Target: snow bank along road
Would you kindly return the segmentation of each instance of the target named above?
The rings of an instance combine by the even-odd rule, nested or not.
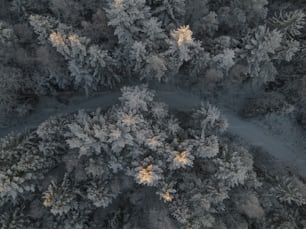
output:
[[[228,120],[229,124],[228,131],[232,134],[236,135],[251,145],[262,147],[262,150],[269,152],[276,160],[290,167],[303,176],[306,177],[306,150],[301,146],[297,145],[293,146],[288,144],[255,124],[242,119],[228,108],[227,108],[221,104],[214,104],[217,105]],[[96,109],[97,107],[106,108],[117,102],[121,92],[116,92],[105,93],[94,97],[75,96],[71,98],[68,105],[63,104],[52,98],[42,98],[35,112],[30,115],[17,125],[11,127],[0,129],[0,137],[5,135],[12,131],[19,132],[30,128],[34,128],[51,116],[74,112],[80,109]],[[156,92],[156,96],[158,100],[167,103],[170,108],[180,110],[190,110],[200,105],[201,99],[198,97],[186,92],[178,90],[169,90],[161,89]]]

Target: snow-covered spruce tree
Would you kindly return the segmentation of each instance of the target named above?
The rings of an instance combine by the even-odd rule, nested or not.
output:
[[[277,187],[272,187],[270,191],[271,191],[271,195],[274,195],[281,203],[285,203],[290,205],[295,204],[299,206],[306,205],[306,197],[303,193],[303,189],[300,188],[304,186],[303,185],[297,178],[293,177],[286,177],[281,179],[278,178],[279,183]]]
[[[151,18],[150,9],[146,4],[146,0],[135,1],[137,0],[109,0],[109,8],[107,12],[107,15],[109,19],[109,25],[115,28],[114,32],[118,39],[119,44],[124,44],[131,47],[133,43],[141,37],[141,32],[149,32],[140,30],[144,30],[144,23],[148,21]]]
[[[157,0],[147,0],[147,2],[151,8],[152,15],[158,17],[159,19],[162,23],[164,28],[168,29],[166,30],[171,30],[176,28],[180,25],[184,24],[185,22],[186,5],[186,1],[184,0],[163,0],[165,1]]]
[[[271,25],[277,28],[287,36],[294,38],[295,37],[301,35],[301,31],[305,25],[306,24],[305,17],[305,13],[301,10],[297,10],[285,12],[283,10],[278,13],[275,14],[270,20]]]
[[[32,26],[35,33],[38,37],[36,38],[39,40],[39,44],[46,44],[48,41],[49,36],[51,31],[55,29],[59,22],[55,19],[51,17],[48,16],[32,15],[29,18],[29,24]]]
[[[260,189],[258,189],[258,198],[265,213],[260,224],[258,224],[259,227],[278,228],[304,228],[306,224],[305,217],[305,208],[306,204],[305,199],[306,195],[305,194],[306,186],[305,181],[298,177],[294,175],[290,175],[286,172],[282,177],[277,176],[272,170],[265,173],[263,173],[261,178],[258,178],[263,181]]]
[[[118,47],[120,56],[116,55],[121,61],[123,66],[128,67],[131,74],[141,80],[147,80],[154,79],[160,81],[167,80],[178,74],[180,69],[184,63],[188,62],[191,75],[197,75],[204,69],[209,59],[209,55],[203,49],[200,42],[195,40],[192,36],[192,32],[188,25],[184,25],[184,1],[128,1],[130,0],[114,1],[110,0],[109,9],[106,10],[109,20],[108,24],[114,28],[115,34],[118,38]],[[119,18],[118,19],[118,15],[123,15]],[[180,19],[176,21],[176,17]]]
[[[232,7],[234,7],[240,9],[244,11],[246,17],[246,21],[251,25],[257,23],[261,21],[267,17],[268,10],[266,6],[268,5],[268,0],[245,0],[247,1],[239,0],[235,0],[231,2]]]
[[[162,22],[156,17],[152,16],[150,9],[145,0],[137,1],[125,0],[111,1],[109,3],[109,8],[106,9],[109,20],[108,24],[114,28],[114,33],[118,38],[118,47],[120,51],[120,56],[117,57],[121,60],[123,66],[127,67],[132,75],[142,80],[147,80],[154,79],[160,81],[166,79],[167,63],[163,53],[167,45],[168,36],[164,30]]]
[[[180,72],[182,68],[186,69],[189,78],[193,78],[198,76],[201,73],[207,68],[211,61],[210,54],[206,52],[202,46],[202,43],[193,37],[193,33],[188,24],[171,31],[171,39],[168,41],[169,47],[165,52],[166,59],[168,60],[169,70],[169,76],[176,76]]]
[[[192,24],[192,28],[197,37],[201,36],[202,45],[207,53],[209,52],[212,60],[209,64],[208,73],[213,69],[221,70],[225,76],[231,69],[243,65],[247,67],[248,71],[242,75],[246,76],[242,80],[249,78],[253,81],[263,83],[270,81],[274,81],[281,63],[288,62],[301,50],[298,37],[305,24],[303,11],[295,10],[296,11],[285,10],[275,13],[275,16],[268,15],[268,1],[264,0],[252,0],[244,1],[237,0],[233,1],[215,1],[205,5],[205,9],[201,15],[197,15],[198,23]],[[206,26],[206,33],[202,30]],[[208,78],[210,74],[205,74]]]
[[[43,225],[47,222],[54,227],[63,227],[66,222],[74,222],[83,226],[95,223],[88,221],[97,208],[105,208],[115,204],[113,200],[119,198],[126,201],[128,193],[141,187],[147,187],[147,192],[157,193],[178,221],[184,226],[211,226],[221,220],[220,216],[225,208],[223,201],[230,198],[232,188],[238,190],[242,184],[247,188],[256,187],[256,178],[252,165],[252,158],[244,149],[226,144],[217,136],[227,128],[227,122],[216,108],[206,103],[193,112],[193,119],[179,120],[167,111],[167,105],[154,101],[154,92],[143,86],[123,87],[119,104],[104,112],[100,110],[93,112],[81,111],[74,115],[70,115],[60,118],[53,118],[45,122],[29,134],[15,138],[4,139],[1,150],[1,161],[6,164],[1,170],[1,206],[19,206],[19,201],[23,198],[23,204],[31,205],[39,195],[40,204],[36,207],[45,213],[33,219],[24,211],[25,218],[29,220],[27,225]],[[77,214],[82,214],[77,222]],[[43,184],[39,183],[44,179]]]
[[[215,3],[202,2],[204,9],[202,13],[196,13],[199,23],[190,22],[190,28],[185,19],[186,10],[195,2],[182,0],[170,1],[158,1],[108,0],[108,7],[104,9],[108,19],[108,25],[114,29],[114,33],[119,42],[110,50],[103,50],[101,44],[93,45],[85,36],[81,36],[77,30],[63,25],[50,17],[36,16],[30,16],[30,23],[39,37],[40,43],[46,43],[46,40],[51,40],[52,45],[62,54],[67,61],[72,77],[72,83],[75,87],[84,86],[86,90],[96,87],[100,84],[108,86],[120,80],[114,73],[115,68],[127,78],[135,80],[154,80],[163,81],[177,75],[185,75],[194,80],[199,80],[198,76],[210,78],[211,71],[221,71],[220,78],[226,77],[231,68],[237,64],[245,63],[249,69],[249,76],[264,81],[272,80],[277,72],[275,62],[283,60],[289,61],[297,50],[298,45],[296,41],[285,39],[280,28],[273,28],[280,24],[280,20],[287,21],[291,20],[292,16],[284,16],[266,26],[263,20],[267,17],[266,0],[235,1],[231,2],[225,1],[219,1]],[[293,19],[297,21],[291,28],[282,28],[287,31],[300,29],[302,24],[302,15]],[[259,53],[263,50],[256,50],[256,42],[268,49],[265,53]],[[88,57],[92,54],[98,63],[91,63],[90,58],[84,58],[85,53]],[[279,31],[282,41],[275,39],[275,44],[271,43]],[[68,87],[60,81],[61,76],[56,79],[60,85]],[[62,74],[52,73],[53,78]],[[75,42],[71,44],[71,36]],[[281,44],[276,48],[277,41]],[[238,11],[233,14],[230,10]],[[91,54],[90,50],[97,50]],[[60,46],[65,46],[65,50]],[[121,68],[125,69],[124,73]]]
[[[72,77],[71,81],[74,87],[78,88],[82,87],[87,95],[93,90],[100,86],[112,87],[115,83],[121,81],[115,72],[116,66],[115,60],[108,54],[108,51],[104,50],[98,45],[92,44],[88,38],[80,36],[73,32],[73,28],[60,23],[53,18],[35,15],[31,15],[29,19],[32,26],[33,26],[34,30],[39,36],[40,43],[44,43],[48,40],[53,47],[64,57],[67,62],[68,68]],[[59,83],[60,86],[60,79],[58,79]]]
[[[67,177],[64,177],[62,184],[57,184],[53,181],[50,182],[52,183],[48,186],[48,190],[43,193],[44,197],[43,195],[44,200],[43,205],[46,207],[51,207],[50,211],[51,211],[52,214],[57,215],[61,215],[65,214],[75,207],[76,202],[75,197],[74,195],[70,195],[69,185],[65,184],[67,183]]]
[[[253,29],[249,29],[247,34],[243,39],[243,49],[237,49],[237,56],[238,61],[246,61],[248,70],[247,75],[255,81],[260,82],[274,81],[276,76],[278,72],[277,68],[282,61],[288,62],[292,60],[293,56],[298,52],[299,48],[299,42],[297,41],[291,36],[288,33],[289,28],[283,28],[276,23],[281,23],[274,17],[272,21],[269,25],[263,24],[258,26]],[[297,34],[298,29],[301,29],[301,23],[304,21],[300,20],[297,23],[296,29],[294,30]]]
[[[301,45],[298,39],[302,34],[301,30],[305,27],[306,23],[305,17],[306,17],[305,13],[301,10],[295,10],[293,11],[287,11],[289,12],[280,11],[279,13],[275,13],[274,17],[269,20],[269,25],[274,28],[280,31],[283,35],[283,37],[280,50],[278,52],[278,59],[286,60],[287,62],[291,61],[295,54],[301,50]]]
[[[0,205],[4,206],[9,203],[16,205],[22,198],[27,199],[31,192],[34,192],[42,188],[40,182],[44,179],[46,174],[52,169],[57,166],[63,153],[65,148],[60,139],[58,139],[56,133],[48,133],[47,139],[45,136],[40,136],[39,133],[32,132],[22,136],[11,136],[1,139],[0,152],[0,161],[1,165],[0,172],[0,198],[1,196]],[[59,121],[50,121],[55,124],[63,124],[65,120]],[[61,131],[61,127],[57,127],[57,131]]]
[[[53,91],[70,90],[74,88],[83,88],[88,94],[91,89],[98,89],[120,82],[147,80],[163,81],[173,77],[180,83],[195,84],[203,85],[203,91],[209,91],[212,85],[222,86],[225,80],[231,80],[229,76],[233,68],[242,66],[248,68],[247,72],[238,77],[241,81],[250,80],[264,82],[274,80],[282,61],[291,61],[297,52],[301,53],[303,47],[302,34],[304,23],[304,11],[285,9],[279,12],[272,8],[268,15],[268,0],[237,0],[233,1],[223,0],[210,1],[184,0],[143,0],[139,1],[131,0],[111,0],[102,2],[92,1],[87,2],[70,0],[64,2],[57,0],[49,1],[45,0],[34,6],[30,6],[33,1],[11,1],[21,9],[16,11],[23,18],[28,15],[29,22],[38,38],[38,46],[35,40],[29,38],[27,49],[30,59],[38,60],[39,66],[31,64],[38,87],[53,89]],[[10,33],[16,28],[19,32],[18,36],[32,31],[20,31],[26,28],[18,24],[9,29],[4,26],[5,33]],[[178,43],[177,32],[186,31],[185,44],[181,44],[182,38]],[[49,52],[52,45],[60,55]],[[97,26],[100,31],[93,37],[92,34]],[[188,33],[192,37],[192,42],[188,42]],[[72,7],[65,13],[64,8],[68,6]],[[32,53],[37,53],[37,59],[33,58]],[[4,52],[8,55],[13,52]],[[42,8],[46,3],[46,9]],[[266,51],[259,47],[265,47]],[[67,25],[62,24],[63,20]],[[92,38],[91,42],[88,37]]]
[[[23,212],[23,207],[19,208],[14,208],[6,209],[6,211],[1,213],[0,220],[0,224],[1,228],[11,228],[22,229],[28,223],[26,217],[23,215],[22,210]]]
[[[184,61],[187,61],[191,59],[191,49],[200,49],[200,43],[194,40],[192,36],[193,32],[190,29],[188,25],[187,26],[183,26],[173,31],[172,30],[171,37],[172,37],[171,44],[171,48],[170,55],[173,55],[175,59],[182,63],[179,64],[181,65]]]
[[[248,63],[249,71],[250,76],[256,79],[260,78],[264,81],[270,81],[274,80],[275,74],[276,76],[277,71],[272,62],[271,55],[275,54],[277,49],[281,47],[282,35],[279,31],[275,30],[271,31],[265,26],[260,26],[256,29],[255,33],[248,37],[248,44],[245,46],[248,51],[247,59]]]

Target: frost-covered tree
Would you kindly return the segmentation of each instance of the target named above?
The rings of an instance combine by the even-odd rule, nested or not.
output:
[[[214,226],[216,209],[221,210],[225,199],[229,198],[230,190],[246,183],[250,186],[254,186],[254,179],[253,162],[251,156],[242,148],[228,146],[217,136],[226,129],[227,123],[216,107],[208,104],[193,112],[192,119],[181,126],[180,122],[184,121],[176,118],[168,112],[167,106],[159,102],[153,101],[155,92],[144,86],[122,87],[122,95],[119,99],[120,103],[105,111],[98,110],[93,112],[80,111],[76,114],[51,119],[43,123],[29,135],[4,139],[1,148],[1,162],[7,161],[1,172],[0,198],[2,207],[14,201],[18,206],[18,200],[23,196],[28,196],[30,201],[38,195],[42,198],[40,208],[52,213],[43,216],[59,226],[68,221],[73,220],[76,214],[83,214],[85,224],[87,217],[91,216],[96,209],[101,207],[105,209],[113,203],[116,198],[123,198],[121,194],[130,192],[138,187],[147,188],[147,192],[157,193],[160,198],[167,204],[174,217],[185,226],[191,225]],[[189,216],[184,220],[180,218],[178,210],[171,210],[173,206],[178,205],[188,199],[188,205],[181,211],[188,211]],[[202,215],[209,217],[202,220]],[[203,189],[208,185],[210,189]],[[197,206],[201,202],[201,209]],[[41,180],[46,180],[40,185]]]
[[[170,75],[176,75],[179,71],[181,67],[184,63],[194,61],[195,64],[192,65],[192,67],[198,67],[197,64],[205,64],[205,60],[202,59],[205,50],[201,46],[201,42],[194,39],[193,34],[188,24],[187,26],[182,26],[171,31],[171,38],[169,42],[169,49],[165,52],[165,56],[166,56],[169,62]]]
[[[33,28],[34,32],[38,35],[37,39],[38,39],[40,44],[45,44],[48,40],[49,35],[51,30],[55,29],[58,23],[54,18],[50,17],[46,17],[38,15],[31,15],[29,18],[29,22],[30,24]]]
[[[146,2],[148,2],[152,10],[152,15],[153,15],[159,18],[162,22],[164,27],[168,29],[173,29],[177,27],[177,26],[185,23],[186,5],[186,1],[184,0],[167,0],[163,1],[159,0],[150,0]]]
[[[89,39],[78,35],[72,31],[72,28],[60,23],[54,19],[35,15],[30,15],[30,23],[33,27],[35,32],[39,35],[39,39],[41,43],[45,43],[47,39],[55,49],[66,59],[72,80],[73,86],[77,88],[83,87],[87,95],[88,95],[91,90],[95,90],[99,85],[111,87],[116,82],[120,81],[114,70],[115,68],[115,62],[108,52],[97,45],[91,44]]]
[[[109,25],[113,26],[115,29],[114,33],[118,38],[119,43],[129,45],[131,46],[136,39],[137,41],[137,36],[139,36],[141,27],[142,27],[144,22],[149,19],[151,15],[150,16],[149,7],[145,5],[145,0],[135,1],[137,0],[111,0],[109,4],[110,8],[107,13],[109,20]]]
[[[110,1],[109,8],[107,11],[110,26],[114,27],[114,33],[118,38],[118,42],[122,50],[121,56],[125,55],[129,57],[128,60],[121,59],[124,65],[130,66],[133,75],[136,75],[139,79],[144,80],[156,79],[160,81],[166,78],[165,74],[167,70],[167,59],[165,59],[163,52],[164,52],[168,38],[163,28],[162,22],[156,17],[152,16],[150,9],[145,0],[137,1],[121,0],[123,1]],[[122,15],[119,18],[118,15]]]
[[[277,49],[281,47],[282,33],[276,30],[269,31],[271,30],[265,26],[259,26],[254,32],[254,33],[247,38],[246,50],[247,50],[246,58],[248,62],[249,72],[250,76],[256,79],[260,78],[264,81],[273,81],[277,71],[273,64],[271,55],[275,54]]]
[[[43,205],[46,207],[51,207],[50,211],[51,211],[52,214],[57,215],[62,215],[68,213],[69,211],[78,206],[74,206],[76,203],[75,196],[71,195],[71,191],[69,189],[68,179],[66,175],[61,184],[56,184],[53,180],[48,187],[48,190],[43,193],[43,200],[44,198]]]
[[[291,11],[287,12],[281,11],[273,17],[270,19],[270,23],[275,27],[277,28],[287,36],[295,37],[301,35],[301,30],[305,25],[306,24],[305,17],[305,13],[301,10],[294,10],[296,11]]]
[[[86,94],[88,94],[90,90],[96,89],[97,86],[100,85],[112,86],[115,82],[119,81],[114,71],[112,71],[111,66],[114,62],[107,52],[103,50],[97,45],[89,45],[89,40],[84,37],[80,37],[76,34],[72,34],[68,36],[59,32],[54,32],[50,34],[49,39],[58,52],[62,54],[68,62],[68,68],[71,74],[74,79],[74,85],[78,87],[82,86],[85,90]]]
[[[299,206],[306,205],[306,198],[304,194],[303,193],[303,189],[301,189],[301,185],[303,188],[303,185],[296,184],[298,180],[293,177],[285,177],[287,178],[279,179],[279,183],[277,187],[272,187],[271,190],[271,194],[276,196],[276,197],[280,202],[290,204],[295,204]]]
[[[305,14],[298,0],[295,4],[263,0],[116,0],[102,1],[90,0],[4,0],[0,5],[0,114],[10,118],[29,110],[25,101],[35,93],[40,94],[60,93],[64,90],[75,94],[77,89],[83,89],[87,95],[94,90],[99,92],[117,85],[123,88],[118,104],[104,110],[89,111],[81,110],[75,113],[49,119],[30,131],[23,134],[9,136],[0,140],[0,213],[0,228],[144,228],[148,227],[173,228],[171,220],[176,220],[181,228],[305,228],[305,188],[303,181],[291,175],[285,180],[274,177],[254,163],[249,151],[235,144],[235,140],[226,131],[228,124],[218,109],[210,104],[203,104],[192,112],[169,110],[167,105],[155,99],[155,93],[146,86],[129,87],[124,85],[146,81],[158,88],[159,83],[168,81],[170,88],[186,86],[198,94],[204,93],[209,98],[213,94],[216,102],[225,91],[243,94],[249,82],[256,82],[256,92],[273,90],[255,103],[249,102],[243,111],[266,115],[290,103],[294,104],[297,110],[305,106],[305,79],[304,72],[306,43],[304,38],[305,28]],[[303,123],[303,115],[298,115],[299,122]],[[261,186],[253,167],[258,173]]]

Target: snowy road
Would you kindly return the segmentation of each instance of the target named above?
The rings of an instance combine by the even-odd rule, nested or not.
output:
[[[306,176],[306,151],[302,144],[290,145],[273,134],[253,123],[242,119],[230,110],[219,104],[216,104],[227,118],[229,123],[229,127],[228,131],[233,134],[238,136],[250,145],[259,146],[265,151],[269,152],[273,156],[280,162],[292,168],[301,175]],[[4,136],[12,131],[22,131],[30,128],[34,128],[51,116],[74,112],[80,109],[96,109],[97,107],[106,108],[117,102],[121,92],[117,92],[105,93],[96,97],[84,98],[83,96],[73,97],[69,100],[69,105],[65,105],[52,98],[42,98],[35,112],[18,124],[12,127],[0,129],[0,136]],[[200,104],[201,100],[200,98],[184,91],[167,89],[161,89],[156,94],[157,100],[167,103],[170,108],[181,110],[190,110],[196,107]]]
[[[306,150],[304,142],[300,144],[293,145],[279,138],[274,134],[270,133],[265,129],[251,122],[244,120],[228,108],[220,104],[215,104],[221,110],[223,115],[227,118],[229,125],[228,132],[239,137],[250,145],[260,147],[264,151],[270,153],[274,157],[276,161],[289,167],[294,170],[302,176],[306,177]],[[198,97],[182,91],[177,92],[159,92],[158,96],[160,99],[168,104],[170,108],[174,108],[178,109],[189,110],[197,106],[201,103],[201,99]]]
[[[228,131],[240,137],[251,145],[261,147],[264,151],[268,152],[278,160],[279,162],[289,166],[298,173],[306,178],[306,151],[302,144],[297,144],[293,146],[282,140],[278,138],[278,136],[268,133],[259,126],[241,119],[236,115],[225,110],[225,114],[229,122],[229,127]]]

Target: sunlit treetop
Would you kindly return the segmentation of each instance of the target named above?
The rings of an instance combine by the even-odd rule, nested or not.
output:
[[[142,168],[137,175],[137,178],[140,184],[150,184],[152,183],[154,178],[153,165],[151,164],[146,167]]]
[[[178,153],[177,154],[174,159],[177,163],[182,165],[186,165],[190,163],[189,154],[189,152],[187,151],[183,151]]]
[[[173,200],[173,196],[168,192],[170,191],[167,191],[162,194],[162,198],[167,202],[171,202]]]
[[[80,41],[78,36],[74,34],[73,34],[68,37],[69,41],[73,44],[80,44]]]
[[[63,46],[65,45],[65,41],[63,35],[61,33],[57,32],[52,32],[49,37],[50,40],[54,46]]]
[[[119,7],[120,6],[122,5],[123,1],[124,0],[114,0],[115,6]]]
[[[185,26],[182,26],[178,28],[178,29],[174,31],[172,35],[177,41],[178,46],[182,46],[184,44],[189,44],[193,42],[192,34],[193,34],[189,27],[189,25]]]

